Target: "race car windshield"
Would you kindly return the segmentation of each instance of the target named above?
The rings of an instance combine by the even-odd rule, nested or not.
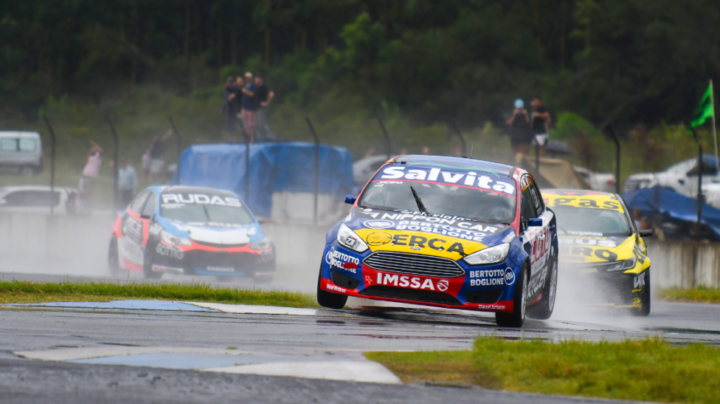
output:
[[[238,198],[224,195],[192,194],[162,194],[161,215],[167,219],[179,221],[185,223],[202,223],[211,224],[213,223],[229,225],[246,225],[254,223],[254,219],[249,212],[240,202]]]
[[[551,209],[555,212],[559,229],[566,234],[595,235],[599,236],[628,235],[632,233],[630,225],[625,214],[619,211],[611,210],[573,207],[563,206],[555,206]]]
[[[360,207],[399,211],[426,211],[428,215],[436,215],[441,214],[462,217],[488,223],[512,223],[515,217],[516,201],[512,196],[462,186],[410,181],[373,181],[368,186],[358,203]],[[418,199],[421,200],[422,210],[418,206]]]

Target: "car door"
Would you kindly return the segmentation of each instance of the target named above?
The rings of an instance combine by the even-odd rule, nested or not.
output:
[[[134,198],[126,210],[121,223],[121,233],[122,237],[118,240],[119,254],[126,267],[130,269],[142,269],[144,255],[143,254],[143,243],[146,239],[147,232],[145,228],[141,214],[148,198],[152,193],[152,191],[144,191]]]
[[[552,233],[550,228],[553,216],[552,212],[546,209],[540,193],[534,181],[530,178],[527,182],[527,186],[522,190],[521,211],[521,220],[525,230],[523,236],[524,247],[530,258],[530,269],[528,289],[528,295],[529,299],[534,299],[541,289],[550,261],[550,255],[552,243]],[[542,226],[527,227],[527,221],[532,218],[538,218],[542,220]]]

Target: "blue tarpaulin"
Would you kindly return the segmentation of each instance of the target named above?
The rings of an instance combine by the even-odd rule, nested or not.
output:
[[[304,193],[314,193],[315,147],[314,143],[296,142],[284,142],[280,143],[258,143],[250,146],[249,198],[245,194],[246,148],[245,144],[215,144],[195,145],[186,149],[181,156],[178,172],[174,179],[175,184],[202,186],[232,190],[244,198],[253,212],[261,216],[269,217],[272,209],[272,193],[282,191]],[[340,198],[353,190],[352,154],[346,148],[320,145],[319,150],[319,194],[336,194]]]
[[[691,223],[697,222],[697,199],[688,197],[678,193],[671,188],[656,186],[657,187],[639,189],[635,191],[623,194],[622,196],[631,211],[636,209],[640,209],[644,215],[649,216],[655,214],[662,214],[676,220]],[[702,222],[711,225],[709,227],[716,235],[720,236],[720,210],[706,204],[702,204]]]

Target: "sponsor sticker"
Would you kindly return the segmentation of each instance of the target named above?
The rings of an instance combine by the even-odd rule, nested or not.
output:
[[[357,269],[360,264],[360,260],[357,258],[348,254],[343,253],[332,248],[328,252],[325,257],[325,262],[332,268],[336,268],[341,269],[345,271],[353,273],[357,273]]]
[[[425,169],[413,168],[405,166],[391,165],[384,168],[375,181],[382,180],[404,180],[462,186],[472,188],[496,192],[509,195],[515,195],[515,185],[510,181],[504,181],[473,171],[461,171],[437,168]]]
[[[184,258],[184,252],[176,247],[168,246],[162,243],[158,243],[155,250],[159,255],[181,260]]]
[[[559,243],[565,245],[576,245],[593,246],[602,247],[613,248],[617,247],[617,243],[613,240],[605,238],[592,239],[590,238],[579,238],[563,237],[559,237]]]
[[[183,204],[199,204],[220,205],[238,207],[242,206],[239,198],[229,196],[225,196],[197,193],[164,193],[161,195],[163,207],[170,208],[173,206],[180,206]]]
[[[370,233],[367,237],[367,244],[370,246],[379,246],[387,244],[391,242],[393,237],[389,233],[376,232],[374,233]]]

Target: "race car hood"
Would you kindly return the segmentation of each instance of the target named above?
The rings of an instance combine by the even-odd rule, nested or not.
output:
[[[559,234],[559,258],[561,263],[599,263],[624,260],[630,258],[634,255],[635,241],[635,236],[623,237],[605,237],[601,235],[577,234]]]
[[[381,251],[391,251],[426,254],[456,260],[488,247],[511,241],[515,236],[514,228],[508,225],[483,223],[459,217],[435,215],[427,216],[418,212],[400,212],[354,207],[344,223],[365,241],[372,252]]]
[[[167,231],[174,235],[181,237],[188,238],[196,242],[223,245],[232,245],[245,244],[262,240],[264,236],[259,224],[255,223],[243,226],[218,223],[184,223],[163,218],[157,221]]]

